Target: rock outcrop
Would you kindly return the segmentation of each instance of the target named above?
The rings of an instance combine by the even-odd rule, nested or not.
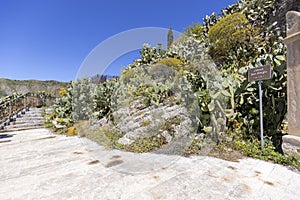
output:
[[[155,136],[160,137],[164,137],[167,144],[179,138],[185,137],[189,137],[191,133],[192,122],[190,118],[186,108],[178,105],[163,105],[146,107],[142,103],[138,101],[133,101],[129,107],[121,108],[114,112],[113,115],[115,123],[115,127],[117,130],[126,133],[123,137],[119,139],[119,143],[124,145],[128,145],[139,139],[147,138]]]

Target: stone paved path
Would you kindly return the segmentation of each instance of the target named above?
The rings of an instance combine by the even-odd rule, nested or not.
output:
[[[238,162],[229,162],[215,158],[198,156],[189,158],[155,154],[134,154],[115,150],[111,151],[105,150],[93,142],[83,138],[54,135],[45,129],[30,130],[6,133],[0,134],[0,199],[98,199],[102,200],[111,199],[139,200],[162,199],[182,200],[199,199],[300,199],[300,174],[292,171],[283,166],[252,159],[243,159]]]

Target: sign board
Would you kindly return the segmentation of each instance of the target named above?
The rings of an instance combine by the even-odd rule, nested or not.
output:
[[[269,65],[264,65],[266,66],[262,66],[254,68],[248,70],[248,80],[249,82],[258,81],[259,91],[259,97],[260,101],[259,105],[260,109],[260,127],[261,147],[262,152],[264,148],[264,144],[263,127],[263,117],[262,98],[262,80],[272,79],[271,68],[271,66]]]
[[[272,77],[271,71],[271,67],[270,65],[266,65],[264,66],[253,68],[248,70],[248,81],[251,82],[255,81],[271,79]]]

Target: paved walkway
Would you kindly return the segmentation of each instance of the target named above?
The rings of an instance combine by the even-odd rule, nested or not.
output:
[[[300,174],[292,171],[282,166],[252,159],[243,159],[238,162],[229,162],[215,158],[198,156],[189,158],[155,154],[134,154],[115,150],[111,151],[105,150],[98,145],[84,138],[59,136],[51,134],[47,129],[30,130],[0,134],[0,199],[98,199],[102,200],[111,199],[141,200],[160,199],[184,200],[195,199],[291,199],[299,200],[300,195]]]

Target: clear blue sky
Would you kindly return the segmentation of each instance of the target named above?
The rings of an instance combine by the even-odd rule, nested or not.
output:
[[[6,78],[24,80],[28,79],[49,80],[69,81],[74,79],[83,61],[96,46],[111,36],[130,29],[145,27],[156,27],[169,28],[171,25],[174,30],[181,31],[188,26],[194,23],[201,22],[204,17],[214,12],[219,13],[221,9],[236,2],[236,0],[0,0],[0,78]],[[136,53],[129,53],[113,63],[114,69],[111,73],[119,71],[119,66],[124,66],[136,56]]]

